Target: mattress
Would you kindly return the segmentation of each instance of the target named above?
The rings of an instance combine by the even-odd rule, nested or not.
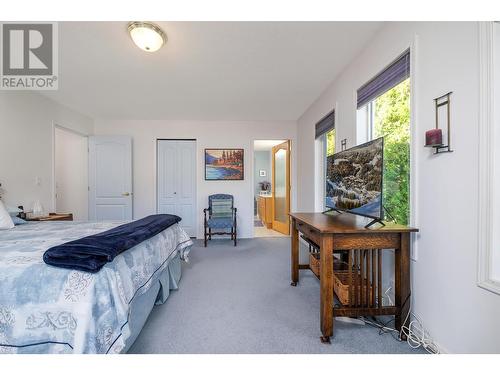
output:
[[[102,223],[48,222],[40,222],[18,226],[10,230],[0,232],[0,353],[121,353],[131,344],[129,338],[137,334],[129,322],[131,309],[135,301],[153,287],[158,288],[158,293],[169,293],[162,289],[161,280],[171,276],[170,272],[166,272],[176,257],[186,261],[192,241],[177,223],[147,240],[119,255],[96,274],[47,266],[43,261],[43,253],[50,247],[79,238],[104,231],[120,225],[124,222]]]

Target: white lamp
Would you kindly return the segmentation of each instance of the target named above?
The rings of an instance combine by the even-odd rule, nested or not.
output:
[[[160,49],[167,40],[166,34],[162,31],[160,27],[150,22],[133,22],[128,25],[128,31],[132,39],[137,46],[143,50],[147,52],[154,52]]]

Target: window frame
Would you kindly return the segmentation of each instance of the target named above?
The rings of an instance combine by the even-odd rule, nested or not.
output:
[[[335,130],[335,135],[334,140],[335,146],[335,150],[337,150],[337,119],[338,121],[337,102],[336,104],[320,121],[322,120],[333,112],[334,116],[333,127],[329,128],[329,130],[325,132],[315,139],[315,190],[314,188],[315,196],[315,203],[314,201],[315,211],[326,211],[326,206],[325,198],[326,192],[326,180],[327,140],[327,133],[333,129]]]
[[[326,206],[325,195],[326,197],[326,179],[327,169],[328,147],[328,141],[327,134],[332,131],[334,131],[333,141],[334,145],[334,154],[336,150],[336,128],[335,126],[331,128],[320,137],[322,144],[322,155],[323,171],[322,176],[323,174],[322,193],[322,203],[323,211],[327,209]]]
[[[320,138],[320,140],[322,144],[322,177],[322,193],[321,191],[322,199],[322,210],[325,211],[326,209],[326,203],[325,199],[326,193],[326,184],[327,162],[327,132],[325,132]]]
[[[495,195],[495,165],[500,159],[495,153],[495,138],[499,139],[499,135],[495,133],[495,116],[500,117],[500,107],[495,100],[495,85],[499,83],[500,77],[495,77],[495,64],[500,63],[495,58],[495,54],[500,52],[495,50],[496,43],[500,42],[496,36],[496,32],[500,32],[495,29],[500,27],[493,22],[479,22],[479,37],[480,75],[479,84],[480,88],[479,111],[479,182],[478,227],[478,239],[477,286],[496,294],[500,294],[500,280],[493,278],[493,259],[495,252],[500,252],[500,241],[494,237],[496,220],[500,214],[495,207],[496,200],[500,199],[500,194]],[[495,104],[498,108],[495,115]]]
[[[420,149],[421,145],[416,143],[418,137],[416,124],[417,120],[418,106],[419,102],[417,101],[418,93],[418,88],[416,84],[418,77],[417,63],[419,54],[419,37],[415,34],[408,46],[410,53],[410,72],[409,76],[410,80],[410,208],[409,225],[418,228],[419,214],[418,205],[419,199],[419,191],[417,187],[418,171],[416,160],[421,151]],[[360,144],[367,141],[367,136],[366,132],[368,120],[366,114],[364,117],[361,113],[364,107],[359,108],[355,107],[356,115],[356,132],[355,134],[356,144]],[[419,244],[420,233],[411,233],[410,260],[418,262]],[[357,101],[357,89],[353,89],[352,97],[355,104]]]
[[[409,79],[410,91],[410,97],[409,104],[410,108],[409,127],[410,138],[409,147],[409,153],[410,153],[408,162],[409,166],[409,182],[408,186],[409,190],[408,195],[408,223],[405,225],[413,225],[414,221],[413,208],[414,210],[413,195],[414,184],[413,180],[414,176],[413,169],[413,157],[412,155],[414,151],[413,144],[413,137],[414,137],[412,125],[412,112],[413,114],[412,105],[412,99],[413,95],[411,93],[413,89],[411,73],[410,76],[403,81],[397,84],[366,103],[360,108],[358,108],[356,117],[358,122],[362,115],[363,121],[363,124],[357,124],[357,131],[363,130],[363,138],[358,137],[358,143],[362,143],[369,142],[375,139],[375,101],[394,87],[396,87]],[[390,212],[386,211],[385,203],[383,207],[383,213],[388,212],[390,218],[391,216]],[[365,112],[361,115],[359,112]]]

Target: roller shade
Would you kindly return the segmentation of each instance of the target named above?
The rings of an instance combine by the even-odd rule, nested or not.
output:
[[[315,128],[315,137],[318,138],[322,135],[324,134],[335,127],[335,111],[333,110],[330,112],[319,121],[316,123]]]
[[[402,55],[375,77],[367,83],[357,90],[357,107],[358,109],[403,81],[410,76],[410,50],[406,50]]]

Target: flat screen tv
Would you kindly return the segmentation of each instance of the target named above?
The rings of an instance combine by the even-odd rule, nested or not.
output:
[[[383,218],[382,194],[383,164],[383,138],[379,138],[374,140],[337,153],[327,158],[326,182],[326,206],[331,209],[345,211],[379,220]]]

